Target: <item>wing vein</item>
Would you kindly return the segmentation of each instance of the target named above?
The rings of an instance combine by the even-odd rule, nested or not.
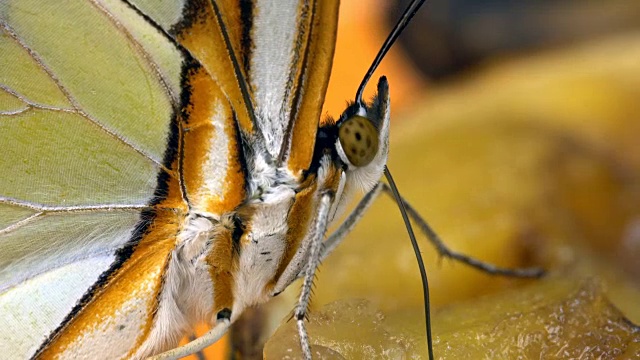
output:
[[[172,176],[175,175],[159,161],[155,159],[149,154],[124,138],[118,134],[110,130],[100,122],[87,113],[82,110],[82,108],[75,99],[62,84],[61,82],[42,60],[38,54],[20,39],[20,38],[10,26],[3,21],[0,21],[0,23],[7,34],[19,45],[25,50],[38,65],[48,75],[71,104],[75,112],[95,126],[106,133],[110,136],[141,155],[153,163],[158,167],[166,171]]]
[[[101,5],[95,0],[89,1],[99,10],[104,13],[107,18],[123,33],[132,44],[141,57],[143,58],[152,69],[157,79],[161,84],[168,97],[170,98],[175,111],[179,106],[179,97],[171,90],[165,77],[162,73],[158,64],[153,60],[148,52],[144,48],[122,24],[116,19],[114,15]]]
[[[0,230],[0,236],[1,236],[5,235],[22,227],[32,222],[37,218],[44,214],[44,212],[38,212],[7,226],[5,228],[1,229]]]
[[[14,116],[22,114],[27,112],[34,108],[30,106],[26,106],[26,107],[19,109],[11,111],[0,111],[0,116]]]
[[[5,115],[15,115],[26,112],[35,108],[39,109],[72,113],[78,113],[73,109],[68,109],[36,103],[30,100],[23,95],[19,93],[13,89],[9,87],[4,84],[0,84],[0,89],[15,97],[17,99],[21,101],[26,105],[24,109],[19,110],[11,112],[0,112],[0,114]]]
[[[47,205],[6,197],[0,196],[0,205],[2,203],[48,213],[63,212],[76,212],[99,211],[130,210],[139,210],[148,209],[150,206],[143,204],[111,204],[89,205],[54,206]]]

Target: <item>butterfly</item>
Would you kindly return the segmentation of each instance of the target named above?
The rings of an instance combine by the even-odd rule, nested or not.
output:
[[[0,1],[0,140],[4,173],[0,180],[0,351],[10,358],[145,358],[173,348],[193,324],[203,321],[214,326],[205,336],[166,355],[173,358],[199,350],[222,336],[244,308],[267,301],[300,277],[305,278],[300,301],[295,311],[305,357],[311,357],[303,321],[316,266],[347,233],[348,226],[323,245],[326,228],[354,195],[364,190],[369,203],[381,189],[380,180],[388,155],[389,103],[388,82],[381,77],[372,103],[362,101],[363,83],[355,99],[337,120],[319,123],[334,51],[338,12],[338,0],[243,1],[203,1],[98,0],[43,2],[32,0]],[[405,25],[422,1],[416,1],[402,20]]]

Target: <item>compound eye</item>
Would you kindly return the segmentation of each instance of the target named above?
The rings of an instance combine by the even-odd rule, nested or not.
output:
[[[376,128],[369,119],[356,115],[344,120],[340,126],[338,135],[340,143],[350,163],[356,166],[360,167],[368,165],[374,158],[378,151],[379,144],[378,133]]]

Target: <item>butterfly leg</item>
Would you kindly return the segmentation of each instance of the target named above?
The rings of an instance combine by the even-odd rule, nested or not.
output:
[[[308,259],[304,275],[303,283],[299,299],[294,311],[294,315],[298,330],[303,355],[306,360],[312,360],[309,338],[304,323],[311,295],[316,270],[320,262],[320,255],[322,248],[322,242],[328,225],[332,194],[326,193],[322,195],[319,210],[318,217],[315,225],[314,234],[309,245]]]
[[[204,353],[201,350],[197,352],[193,354],[192,355],[198,360],[206,360]],[[193,341],[197,339],[197,335],[194,333],[188,336],[188,338],[189,342]]]
[[[494,275],[527,278],[537,278],[544,275],[544,270],[536,267],[532,268],[505,268],[481,261],[472,257],[459,253],[448,248],[442,240],[421,215],[403,198],[400,199],[404,204],[408,214],[435,247],[440,255],[460,262],[475,268],[481,271]],[[382,190],[397,202],[391,190],[387,184],[382,184]]]
[[[231,324],[230,319],[225,313],[223,317],[219,313],[217,323],[215,326],[202,336],[182,346],[148,358],[148,360],[176,360],[198,352],[211,345],[221,338],[228,330]]]
[[[544,270],[540,268],[509,269],[496,266],[454,251],[448,248],[442,240],[426,221],[405,199],[402,199],[409,215],[427,237],[437,250],[440,255],[463,263],[490,274],[517,277],[522,277],[535,278],[544,275]],[[343,224],[333,233],[328,238],[323,245],[323,250],[320,258],[322,262],[342,241],[352,230],[381,192],[384,192],[390,196],[396,201],[388,185],[384,183],[380,182],[368,193],[366,194],[356,207],[347,217]]]

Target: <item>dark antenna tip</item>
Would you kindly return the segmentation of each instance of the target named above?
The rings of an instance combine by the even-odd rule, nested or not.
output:
[[[385,41],[365,75],[356,93],[355,101],[359,106],[363,106],[364,103],[362,98],[363,96],[364,89],[375,71],[386,54],[413,17],[420,7],[426,0],[413,0],[411,4],[407,8]]]
[[[431,320],[430,309],[429,286],[426,271],[419,247],[402,198],[396,186],[388,167],[385,166],[384,173],[402,216],[411,241],[418,264],[422,281],[424,302],[424,307],[426,323],[427,343],[428,354],[429,360],[434,360],[432,341]]]

